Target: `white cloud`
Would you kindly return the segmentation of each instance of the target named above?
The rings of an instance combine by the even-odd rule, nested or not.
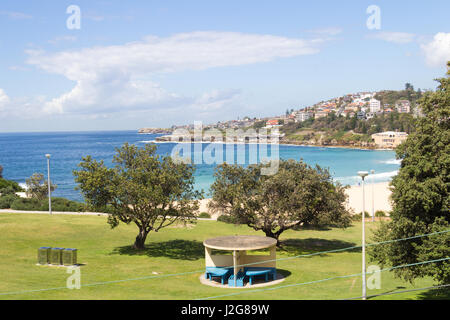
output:
[[[8,116],[18,117],[23,118],[34,118],[38,117],[42,115],[40,111],[45,101],[45,96],[40,96],[33,98],[10,98],[3,89],[0,88],[0,118],[4,118]]]
[[[434,67],[437,66],[445,66],[447,61],[450,61],[450,33],[445,33],[441,32],[436,34],[431,42],[427,43],[421,45],[421,48],[424,52],[427,64]]]
[[[0,111],[4,111],[3,110],[10,101],[9,97],[6,94],[4,90],[0,88]]]
[[[17,20],[32,19],[32,16],[28,14],[20,12],[10,11],[0,11],[0,15],[6,16],[10,18],[10,19]]]
[[[310,30],[308,30],[308,32],[319,35],[326,35],[333,36],[339,34],[343,32],[343,29],[339,27],[324,27],[326,28],[321,28]]]
[[[60,42],[73,42],[77,40],[77,37],[75,36],[66,35],[66,36],[55,37],[54,39],[48,40],[48,44],[49,43],[54,45]]]
[[[383,40],[389,42],[400,44],[404,44],[412,42],[415,40],[416,35],[411,33],[399,32],[379,32],[369,36],[372,38]]]
[[[29,58],[27,62],[53,74],[59,74],[77,83],[73,89],[45,103],[44,110],[49,113],[104,113],[138,109],[162,108],[182,103],[190,105],[196,103],[204,108],[215,108],[229,100],[223,98],[228,95],[218,90],[196,98],[182,97],[174,93],[167,92],[150,79],[156,74],[169,73],[191,70],[203,70],[211,68],[242,65],[267,62],[277,59],[317,53],[320,39],[306,40],[269,35],[249,34],[233,32],[212,32],[196,32],[176,34],[165,38],[150,36],[141,41],[112,46],[96,47],[74,51],[66,51],[50,54],[40,51],[27,51]]]

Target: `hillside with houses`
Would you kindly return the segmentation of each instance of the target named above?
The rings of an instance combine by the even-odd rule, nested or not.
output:
[[[348,94],[317,103],[311,106],[287,109],[285,113],[273,117],[255,118],[245,117],[241,119],[225,121],[220,121],[216,123],[203,125],[203,130],[216,129],[225,132],[226,129],[259,129],[264,128],[269,130],[278,129],[281,143],[303,145],[366,148],[394,148],[405,139],[414,129],[415,118],[422,116],[421,110],[417,105],[417,100],[423,95],[421,90],[414,90],[413,86],[407,83],[404,90],[399,91],[389,90],[374,92],[361,92]],[[193,124],[179,126],[172,126],[169,130],[184,129],[191,131],[195,128]],[[145,129],[140,129],[140,132],[145,132]]]

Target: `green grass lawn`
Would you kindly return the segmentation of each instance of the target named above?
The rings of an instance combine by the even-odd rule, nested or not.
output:
[[[197,299],[233,293],[243,293],[220,299],[343,299],[361,296],[361,278],[357,277],[333,280],[320,283],[253,292],[249,289],[214,288],[200,284],[199,278],[204,267],[204,255],[203,240],[214,236],[240,234],[263,235],[244,226],[236,226],[214,221],[198,221],[195,225],[166,228],[157,233],[151,233],[147,240],[147,249],[143,252],[137,252],[130,248],[138,231],[134,225],[121,225],[115,229],[110,229],[105,217],[89,216],[21,214],[4,213],[0,215],[0,299]],[[354,250],[278,261],[277,266],[288,276],[284,282],[271,288],[361,272],[361,250]],[[285,258],[303,254],[360,245],[361,225],[357,223],[352,227],[344,229],[287,231],[281,235],[285,247],[277,252],[277,258]],[[81,289],[62,289],[19,293],[6,295],[2,293],[65,287],[67,278],[66,267],[37,266],[37,249],[41,246],[78,248],[78,263],[83,264],[81,268]],[[390,272],[382,272],[380,290],[368,290],[368,295],[432,286],[432,279],[419,279],[414,286],[393,277]],[[434,291],[417,291],[379,297],[377,299],[422,299],[435,297]],[[200,272],[183,275],[165,277],[161,276],[193,271]],[[371,231],[377,223],[367,223],[369,238]],[[99,283],[126,279],[135,279],[103,284]],[[159,273],[155,278],[153,272]],[[147,279],[138,278],[154,276]]]

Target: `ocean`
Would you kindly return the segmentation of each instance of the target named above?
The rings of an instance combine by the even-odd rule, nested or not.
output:
[[[36,172],[42,173],[47,177],[47,160],[44,154],[51,153],[51,181],[58,186],[52,196],[81,201],[83,196],[75,189],[76,185],[72,172],[77,166],[83,157],[89,155],[98,160],[104,160],[106,165],[111,166],[115,150],[126,142],[142,147],[147,143],[152,143],[158,135],[150,134],[139,134],[135,131],[97,131],[93,132],[62,132],[40,133],[0,133],[0,165],[4,166],[3,175],[6,179],[17,181],[23,186],[26,179]],[[390,150],[367,150],[302,146],[279,145],[279,156],[283,159],[302,159],[310,165],[318,164],[329,169],[335,180],[343,184],[354,185],[359,183],[357,171],[366,170],[375,170],[375,174],[367,178],[367,183],[389,181],[398,171],[400,164],[395,158],[395,152]],[[199,190],[203,189],[209,195],[209,188],[212,183],[215,164],[200,163],[196,165],[195,180],[195,187]],[[170,154],[177,143],[158,143],[157,154]],[[234,145],[235,159],[243,152],[247,153],[246,164],[250,161],[248,155],[250,145]],[[208,148],[209,144],[201,143],[201,150]],[[223,144],[224,160],[226,156],[226,148]]]

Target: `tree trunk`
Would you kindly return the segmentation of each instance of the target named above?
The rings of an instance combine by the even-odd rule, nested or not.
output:
[[[281,233],[275,233],[270,230],[263,230],[265,233],[267,237],[269,237],[273,238],[277,240],[277,244],[275,245],[278,247],[280,247],[280,244],[279,237]]]
[[[148,233],[148,232],[144,230],[140,230],[139,233],[136,238],[133,248],[137,250],[141,250],[145,249],[145,243]]]

